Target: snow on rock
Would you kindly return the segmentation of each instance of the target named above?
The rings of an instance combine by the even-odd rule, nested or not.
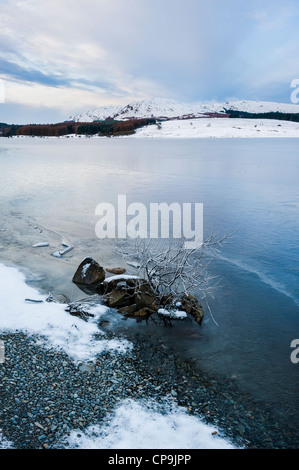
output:
[[[161,307],[158,311],[159,314],[169,317],[173,319],[183,319],[187,317],[187,313],[184,311],[176,309],[177,310],[169,310],[162,308]]]
[[[129,275],[122,274],[118,275],[112,276],[106,278],[105,281],[105,282],[109,282],[117,280],[121,280],[136,279],[140,279],[139,276]]]

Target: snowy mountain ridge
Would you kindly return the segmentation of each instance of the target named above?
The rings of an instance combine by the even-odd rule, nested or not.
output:
[[[293,104],[262,101],[249,101],[243,100],[229,101],[221,103],[182,103],[170,99],[156,98],[152,99],[133,102],[125,106],[119,105],[103,106],[69,117],[68,121],[83,122],[91,122],[97,120],[115,119],[116,120],[138,119],[145,118],[159,118],[163,119],[207,117],[210,114],[225,114],[225,109],[254,113],[280,112],[285,113],[299,113],[299,105]]]

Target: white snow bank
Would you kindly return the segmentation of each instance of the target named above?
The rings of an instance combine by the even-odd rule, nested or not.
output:
[[[73,430],[67,439],[67,447],[81,449],[232,449],[237,448],[228,440],[219,436],[217,427],[206,424],[197,417],[188,415],[185,408],[174,405],[165,404],[162,409],[153,401],[138,402],[131,399],[122,401],[116,409],[109,422],[104,426],[95,425],[88,427],[84,432]]]
[[[29,334],[42,335],[45,339],[40,341],[46,346],[52,347],[63,350],[76,361],[94,360],[97,354],[105,350],[117,351],[121,353],[132,348],[132,344],[124,340],[107,340],[97,325],[98,319],[107,311],[107,307],[100,305],[90,307],[89,312],[95,315],[87,322],[64,311],[67,305],[51,302],[46,302],[46,296],[41,294],[35,289],[26,284],[25,276],[18,269],[0,265],[0,332],[8,332],[23,331]],[[34,303],[26,302],[25,299],[41,300],[43,303]],[[101,338],[95,338],[95,334],[101,334]]]

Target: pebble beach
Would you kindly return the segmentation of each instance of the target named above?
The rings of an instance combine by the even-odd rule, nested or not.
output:
[[[84,446],[80,439],[89,428],[96,425],[100,429],[106,426],[106,441],[102,438],[95,446],[100,449],[101,442],[107,445],[107,428],[120,403],[142,403],[153,400],[162,415],[169,412],[171,407],[181,408],[186,416],[200,419],[203,423],[215,427],[210,430],[210,438],[215,439],[214,448],[221,448],[223,438],[231,448],[297,448],[296,430],[284,428],[277,415],[253,402],[239,392],[232,379],[221,383],[199,371],[193,361],[181,358],[172,350],[141,334],[127,339],[134,342],[134,348],[122,354],[109,351],[99,354],[94,362],[76,363],[65,353],[42,347],[36,335],[27,335],[21,332],[1,335],[6,350],[5,363],[0,365],[0,393],[1,397],[0,424],[2,439],[2,448],[25,449],[64,449]],[[145,433],[127,443],[132,448],[148,448]],[[193,438],[189,436],[188,449],[197,448],[197,438],[195,433]],[[113,340],[113,333],[106,332],[109,338]],[[182,448],[188,447],[182,437]]]

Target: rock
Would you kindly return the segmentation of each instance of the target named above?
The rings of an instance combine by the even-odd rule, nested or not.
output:
[[[241,436],[243,436],[245,433],[245,428],[242,424],[238,424],[236,427],[236,428]]]
[[[127,306],[131,299],[126,290],[119,289],[115,289],[115,290],[111,292],[107,295],[105,297],[106,302],[109,307],[114,308],[124,307]]]
[[[45,428],[38,422],[33,423],[35,424],[35,426],[43,430],[45,430]]]
[[[77,284],[88,285],[88,286],[100,283],[104,281],[105,277],[105,271],[93,258],[87,257],[82,261],[73,277],[72,281]]]
[[[92,364],[83,363],[78,365],[78,370],[80,370],[80,372],[90,373],[94,371],[95,370],[95,366],[96,365]]]
[[[148,316],[158,310],[159,306],[158,300],[156,294],[149,284],[145,279],[135,278],[114,279],[109,282],[109,278],[99,285],[98,290],[104,301],[109,307],[117,308],[120,313],[130,316],[139,318]]]
[[[123,268],[117,267],[119,268],[105,268],[106,272],[118,275],[121,274],[123,274],[127,271],[125,270],[127,269]]]
[[[5,348],[4,341],[2,340],[0,340],[0,364],[4,364],[5,362]]]
[[[149,309],[153,312],[157,311],[159,307],[159,305],[156,293],[154,291],[151,287],[145,280],[141,280],[141,282],[137,283],[136,284],[135,292],[134,297],[134,303],[136,303],[138,309],[148,308]]]
[[[181,300],[182,307],[183,307],[186,312],[190,314],[194,318],[197,323],[201,324],[204,314],[202,307],[199,304],[195,296],[189,295],[184,294],[184,295]]]
[[[137,310],[137,306],[136,304],[132,304],[118,309],[118,312],[122,314],[129,315],[134,314]]]
[[[131,304],[133,292],[132,289],[133,288],[130,284],[126,282],[128,280],[115,279],[110,282],[107,280],[99,285],[98,292],[104,297],[102,297],[104,301],[109,307],[114,308],[118,308],[127,306]]]
[[[134,279],[128,278],[123,278],[125,279],[120,278],[109,280],[109,278],[106,279],[106,280],[99,284],[98,288],[98,292],[100,295],[104,295],[108,294],[117,289],[124,288],[129,292],[129,291],[133,292],[134,288]]]
[[[153,313],[155,313],[152,310],[146,307],[143,308],[138,310],[133,312],[134,313],[128,313],[127,316],[129,316],[133,318],[147,318]]]

